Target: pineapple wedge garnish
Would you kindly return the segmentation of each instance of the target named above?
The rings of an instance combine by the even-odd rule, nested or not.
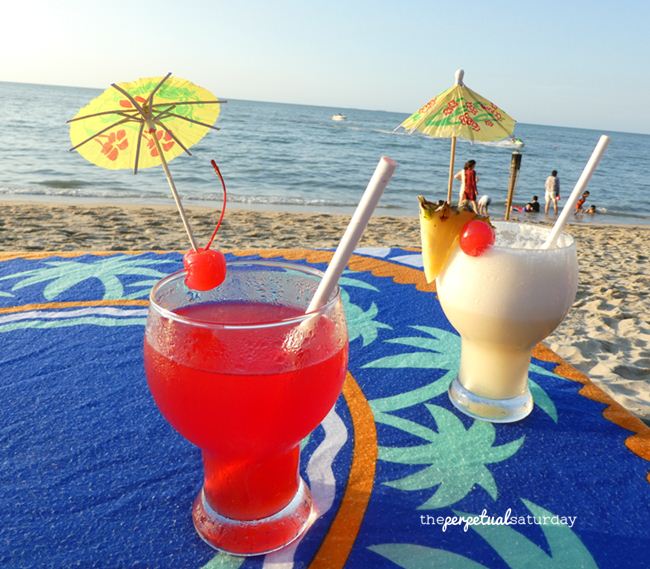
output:
[[[458,245],[461,231],[466,223],[474,219],[481,219],[489,222],[489,218],[478,215],[472,211],[460,210],[456,206],[451,206],[445,202],[441,205],[428,201],[422,196],[418,196],[419,204],[419,213],[423,261],[425,276],[428,283],[435,281],[436,277],[442,272],[452,252]]]

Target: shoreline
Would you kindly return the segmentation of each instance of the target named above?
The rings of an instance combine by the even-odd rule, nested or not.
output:
[[[650,424],[650,323],[647,317],[650,312],[650,257],[650,225],[621,225],[571,224],[565,230],[576,238],[580,273],[578,293],[572,309],[557,330],[544,341],[553,351],[584,373],[626,408]],[[0,252],[185,250],[189,248],[179,215],[172,204],[110,204],[105,201],[82,205],[78,203],[0,199]],[[258,248],[335,248],[350,219],[350,214],[275,211],[229,207],[215,245],[224,250]],[[359,246],[420,248],[419,222],[416,216],[387,216],[382,213],[372,217]],[[186,205],[187,213],[199,243],[205,243],[218,219],[219,208]]]
[[[35,204],[50,205],[117,207],[128,209],[167,207],[174,207],[174,201],[169,198],[114,198],[83,196],[65,196],[34,194],[0,194],[0,204],[7,203],[17,205],[31,205]],[[227,207],[228,211],[249,211],[279,213],[350,216],[354,209],[346,206],[324,206],[264,203],[238,203],[228,202]],[[629,223],[615,222],[610,223],[602,219],[603,213],[599,217],[582,220],[569,219],[568,225],[580,227],[650,228],[650,221],[643,223],[637,219],[631,219]],[[185,209],[220,211],[221,203],[218,198],[209,201],[184,198],[183,205]],[[375,216],[381,217],[412,218],[417,216],[417,211],[411,212],[404,209],[378,207],[377,206]],[[526,214],[515,212],[511,218],[513,222],[552,225],[557,217],[540,217],[526,217]],[[502,220],[503,214],[500,207],[495,206],[491,209],[494,220]]]
[[[108,207],[117,207],[131,210],[145,208],[171,208],[176,211],[174,201],[170,198],[114,198],[83,196],[78,197],[34,194],[25,194],[21,195],[11,194],[0,195],[0,204],[7,203],[19,205],[85,206]],[[310,205],[278,204],[268,203],[261,204],[253,203],[235,203],[228,201],[227,206],[227,211],[253,211],[274,213],[315,214],[333,213],[339,215],[348,215],[352,213],[351,208],[344,206],[327,206],[328,212],[319,211],[317,207]],[[188,209],[203,210],[204,212],[219,211],[222,205],[221,198],[217,197],[209,201],[205,200],[189,199],[187,197],[183,199],[183,208]],[[377,207],[377,211],[385,211],[387,216],[400,217],[408,217],[413,214],[404,213],[400,214],[391,213],[395,210]]]

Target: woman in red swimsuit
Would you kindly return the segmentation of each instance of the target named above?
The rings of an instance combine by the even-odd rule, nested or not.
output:
[[[462,197],[459,205],[462,209],[464,207],[469,203],[474,211],[474,212],[478,214],[477,199],[478,195],[477,186],[477,175],[475,169],[476,162],[474,160],[470,160],[465,164],[464,171],[464,188]]]

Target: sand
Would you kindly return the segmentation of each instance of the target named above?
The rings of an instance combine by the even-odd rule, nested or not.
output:
[[[580,283],[575,304],[564,322],[546,341],[548,346],[596,382],[625,407],[650,423],[650,226],[616,226],[572,225],[569,230],[577,239],[580,270]],[[75,205],[55,203],[5,201],[0,218],[0,251],[141,250],[168,250],[187,249],[187,243],[178,214],[172,206],[120,206],[100,204]],[[217,240],[218,245],[225,250],[242,248],[335,247],[350,217],[343,215],[236,210],[229,210]],[[373,217],[360,245],[419,247],[419,227],[416,217]],[[199,242],[205,243],[217,218],[216,212],[203,208],[188,208]]]

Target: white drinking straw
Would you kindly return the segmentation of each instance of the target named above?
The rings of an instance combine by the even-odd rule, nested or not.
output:
[[[397,163],[387,156],[382,156],[354,213],[347,227],[307,309],[305,313],[310,313],[319,309],[325,304],[332,293],[359,240],[362,235],[375,208],[396,167]],[[312,315],[304,320],[287,334],[283,342],[284,349],[293,353],[298,349],[315,326],[318,319],[317,315]]]
[[[336,286],[341,275],[362,235],[385,188],[394,173],[397,163],[387,156],[382,156],[355,211],[316,291],[306,311],[308,313],[319,309],[325,304]]]
[[[609,137],[602,134],[595,148],[582,173],[568,199],[557,220],[541,249],[548,249],[554,247],[558,238],[567,222],[576,203],[588,184],[603,155],[606,148],[609,143]]]

